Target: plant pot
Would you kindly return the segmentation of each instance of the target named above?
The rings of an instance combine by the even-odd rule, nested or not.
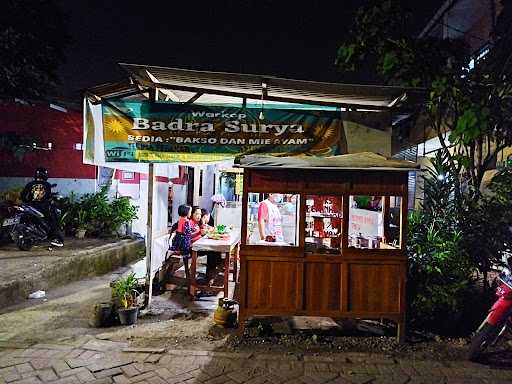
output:
[[[126,224],[122,224],[117,228],[116,233],[119,237],[123,237],[126,236],[127,232],[127,228]]]
[[[86,229],[78,229],[76,232],[76,238],[80,239],[84,239],[86,233]]]
[[[94,316],[91,325],[92,326],[97,328],[102,327],[107,327],[112,325],[113,319],[113,303],[97,303],[94,308]]]
[[[137,319],[138,312],[138,308],[137,307],[134,307],[125,309],[119,307],[118,311],[119,319],[121,324],[124,325],[131,325],[136,323]]]

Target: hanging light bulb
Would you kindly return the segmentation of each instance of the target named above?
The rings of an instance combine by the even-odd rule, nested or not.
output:
[[[264,120],[264,112],[263,114],[264,106],[264,94],[266,90],[267,86],[268,85],[264,82],[262,82],[262,86],[261,101],[261,110],[259,114],[259,118],[260,120]]]

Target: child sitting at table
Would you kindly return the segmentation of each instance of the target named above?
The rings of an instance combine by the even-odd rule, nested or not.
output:
[[[180,205],[178,209],[179,218],[177,224],[173,225],[173,229],[176,228],[174,237],[170,249],[174,252],[183,256],[186,257],[186,255],[190,256],[191,247],[192,239],[192,227],[190,222],[190,218],[192,211],[191,207],[187,205]]]
[[[206,278],[209,284],[211,284],[213,279],[217,276],[217,267],[221,264],[222,258],[219,252],[204,252],[207,256],[206,274]],[[210,225],[210,213],[205,209],[201,209],[201,224],[200,226],[203,233],[213,232],[216,229]]]
[[[177,223],[173,225],[171,231],[175,228],[175,232],[170,249],[174,254],[181,255],[182,257],[185,270],[185,274],[188,284],[188,291],[190,291],[190,274],[188,261],[191,256],[192,232],[192,226],[190,220],[192,209],[189,205],[180,205],[178,209],[179,218]]]
[[[215,228],[211,225],[210,226],[211,219],[209,211],[205,209],[201,209],[201,224],[200,226],[204,233],[213,232]]]

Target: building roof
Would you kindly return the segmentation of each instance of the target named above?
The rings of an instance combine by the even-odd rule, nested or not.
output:
[[[494,17],[493,12],[496,12],[496,5],[491,4],[495,1],[467,0],[446,0],[439,8],[435,14],[423,29],[418,36],[420,38],[431,36],[454,39],[465,37],[469,39],[476,40],[473,44],[479,47],[488,42],[489,38],[488,34],[494,22]]]
[[[389,109],[400,106],[414,104],[423,102],[425,93],[423,89],[403,87],[344,84],[288,79],[271,76],[220,72],[213,72],[134,64],[120,63],[121,67],[129,73],[130,81],[100,85],[87,90],[86,94],[98,99],[117,97],[125,97],[146,92],[151,89],[156,89],[165,94],[167,99],[177,102],[193,102],[202,97],[201,101],[227,103],[231,97],[239,102],[240,98],[259,101],[263,97],[266,101],[347,107],[360,109],[377,110]],[[217,99],[210,97],[205,101],[206,94],[215,95]]]
[[[277,168],[310,169],[336,169],[359,170],[392,171],[409,171],[416,170],[420,167],[414,162],[405,160],[390,159],[372,152],[362,152],[351,154],[325,157],[307,156],[279,157],[260,155],[248,155],[237,159],[238,165],[243,168],[264,168],[273,169]]]

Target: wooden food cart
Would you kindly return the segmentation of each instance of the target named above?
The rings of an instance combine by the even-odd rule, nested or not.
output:
[[[389,159],[373,153],[360,153],[325,158],[311,157],[281,157],[249,156],[240,159],[240,165],[244,170],[244,182],[240,260],[240,325],[242,329],[249,316],[321,316],[339,318],[389,319],[398,323],[398,338],[402,339],[405,329],[405,290],[407,262],[405,249],[407,220],[408,172],[416,169],[416,164],[408,161]],[[283,196],[283,200],[275,203],[281,215],[284,238],[280,241],[262,239],[258,227],[259,207],[264,199],[270,199],[269,194]]]

